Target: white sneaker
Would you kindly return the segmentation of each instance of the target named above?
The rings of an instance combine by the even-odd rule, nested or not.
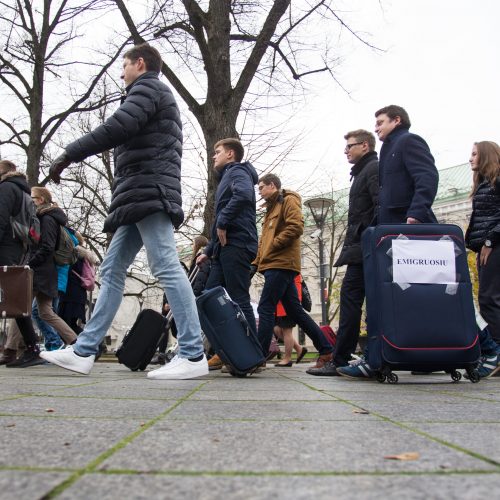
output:
[[[209,373],[208,363],[205,355],[203,355],[203,359],[199,361],[193,362],[185,358],[181,358],[177,356],[170,361],[170,362],[159,368],[148,372],[147,374],[147,378],[157,380],[181,380],[190,379],[206,375]]]
[[[88,375],[92,369],[94,363],[95,355],[93,355],[86,357],[78,356],[73,350],[73,346],[69,346],[65,349],[54,351],[45,351],[40,353],[40,357],[51,363],[71,371],[86,375]]]

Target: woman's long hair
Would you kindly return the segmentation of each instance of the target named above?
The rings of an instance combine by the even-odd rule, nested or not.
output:
[[[492,141],[482,141],[474,143],[476,147],[478,156],[478,170],[475,171],[473,177],[473,186],[471,195],[474,195],[479,185],[486,179],[493,187],[497,179],[500,175],[500,148],[498,144]]]
[[[194,238],[193,243],[193,252],[191,258],[191,263],[196,259],[198,252],[208,244],[208,240],[205,236],[201,235],[199,235]]]

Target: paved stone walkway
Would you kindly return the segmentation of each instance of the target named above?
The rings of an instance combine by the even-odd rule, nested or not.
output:
[[[193,381],[148,381],[143,373],[133,373],[116,363],[97,363],[90,377],[80,376],[49,365],[25,369],[0,369],[0,499],[136,499],[140,498],[191,499],[403,499],[494,499],[500,492],[500,377],[473,384],[466,381],[452,383],[447,375],[416,376],[401,374],[397,385],[305,375],[306,363],[293,368],[269,369],[245,380],[218,373]],[[384,457],[406,453],[419,454],[412,460],[397,460]]]

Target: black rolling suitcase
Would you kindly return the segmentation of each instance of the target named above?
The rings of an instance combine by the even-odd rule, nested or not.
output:
[[[145,369],[155,354],[159,341],[166,332],[168,319],[156,311],[149,309],[144,309],[139,314],[134,324],[124,337],[122,342],[116,353],[119,362],[134,371]]]
[[[171,322],[173,318],[172,311],[169,311],[166,317],[156,311],[149,309],[144,309],[139,314],[134,324],[124,337],[121,344],[116,352],[116,356],[119,362],[134,371],[145,369],[151,361],[155,353],[159,343],[163,336],[167,334]],[[200,269],[196,266],[189,277],[190,283],[192,284]]]
[[[220,286],[203,292],[197,299],[198,312],[202,329],[212,347],[224,363],[229,366],[230,373],[235,376],[245,376],[254,372],[266,360],[259,342],[254,332],[250,329],[243,313],[237,304],[233,302],[224,288]]]
[[[398,225],[381,225],[369,228],[362,234],[363,259],[366,294],[368,341],[368,362],[371,368],[378,371],[378,380],[394,383],[399,379],[393,370],[412,371],[447,371],[455,382],[461,379],[461,374],[456,369],[466,369],[472,383],[479,380],[475,370],[480,354],[478,334],[479,329],[476,323],[466,251],[462,231],[458,226],[447,224],[402,224]]]

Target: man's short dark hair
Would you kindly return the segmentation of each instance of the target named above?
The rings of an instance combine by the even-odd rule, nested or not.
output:
[[[123,57],[129,59],[130,61],[135,62],[140,58],[144,60],[147,71],[155,71],[156,73],[160,73],[162,65],[162,59],[160,54],[157,49],[156,49],[147,43],[136,45],[125,53]]]
[[[17,167],[16,166],[12,161],[8,160],[0,160],[0,171],[4,173],[10,172],[12,171],[16,171]]]
[[[375,114],[375,118],[382,114],[385,114],[392,120],[399,116],[401,121],[401,126],[408,129],[411,127],[411,124],[409,116],[405,109],[400,106],[396,105],[390,105],[379,109]]]
[[[259,180],[259,184],[261,182],[266,185],[274,184],[274,185],[278,190],[281,189],[281,181],[279,177],[274,174],[270,173],[263,175]]]
[[[227,138],[220,140],[214,145],[214,149],[222,145],[226,149],[232,150],[235,154],[235,158],[236,162],[240,162],[243,158],[244,154],[244,148],[242,144],[239,139],[235,138]]]
[[[369,151],[374,151],[376,143],[374,135],[370,132],[363,129],[360,129],[348,132],[344,137],[345,140],[348,140],[350,138],[354,138],[358,142],[367,142],[369,147]]]

